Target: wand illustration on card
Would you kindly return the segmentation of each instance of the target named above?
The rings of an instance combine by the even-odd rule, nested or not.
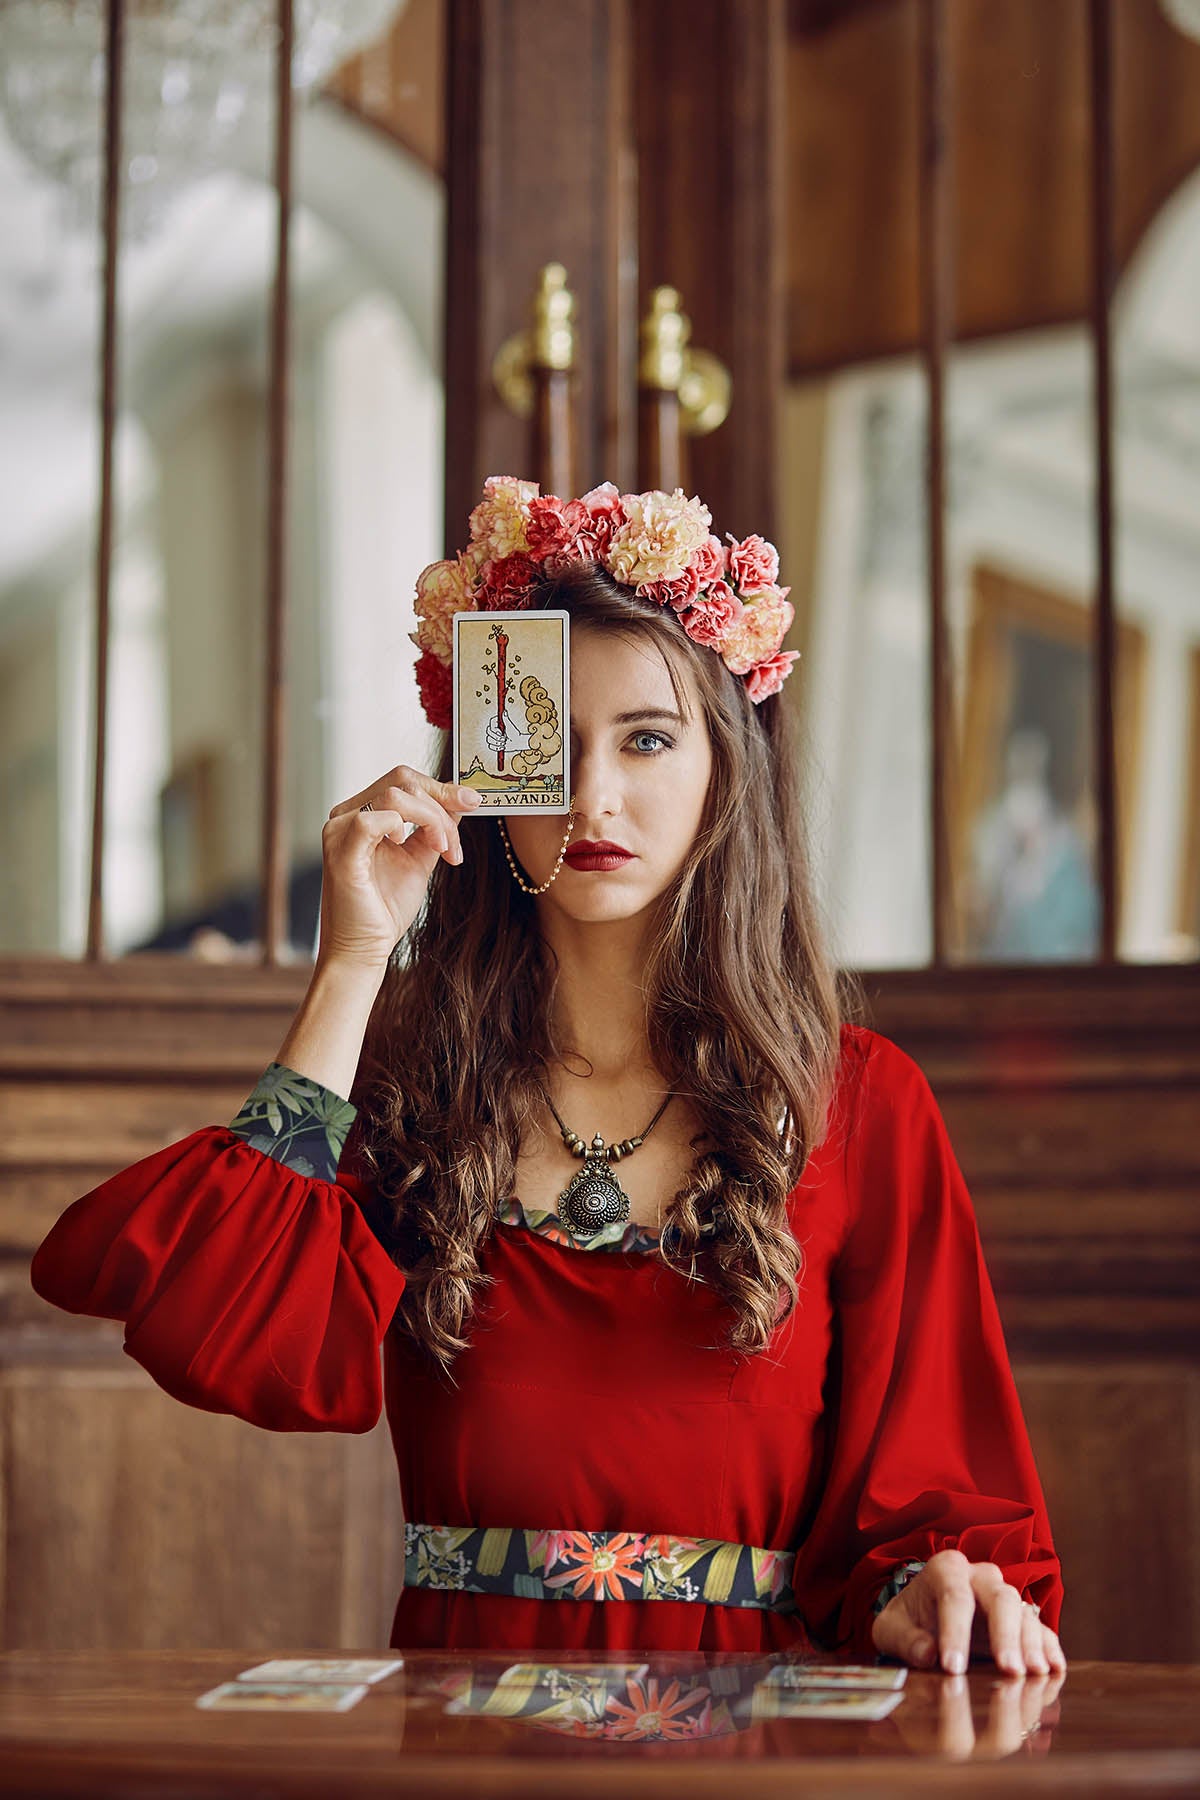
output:
[[[482,810],[500,813],[534,811],[563,814],[569,810],[569,613],[555,611],[457,612],[453,619],[453,756],[456,782],[482,794]]]

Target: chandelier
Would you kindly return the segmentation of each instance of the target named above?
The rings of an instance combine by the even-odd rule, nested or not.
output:
[[[147,237],[179,192],[203,175],[219,168],[236,135],[273,108],[278,20],[276,0],[126,0],[122,132],[122,228],[133,240]],[[94,231],[99,215],[104,164],[105,0],[0,0],[0,115],[12,141],[34,168],[57,183],[65,195],[67,216],[74,225]],[[295,0],[292,89],[303,96],[352,55],[382,34],[405,0]]]

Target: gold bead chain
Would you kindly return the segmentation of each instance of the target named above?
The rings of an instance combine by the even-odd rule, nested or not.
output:
[[[533,886],[527,883],[519,869],[513,853],[508,835],[505,818],[501,816],[498,820],[502,842],[512,875],[522,890],[531,895],[535,895],[545,891],[557,876],[568,846],[575,817],[573,794],[566,832],[552,872],[545,882],[537,886]]]

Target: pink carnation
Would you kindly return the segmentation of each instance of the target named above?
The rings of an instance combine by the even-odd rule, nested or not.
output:
[[[587,527],[578,534],[578,543],[581,557],[598,561],[603,558],[617,529],[626,522],[625,509],[618,490],[612,482],[606,482],[584,494],[580,503],[588,515]]]
[[[699,578],[693,566],[689,564],[678,576],[643,584],[637,592],[663,606],[669,605],[680,614],[696,600],[700,586]]]
[[[745,678],[745,685],[751,702],[757,704],[767,697],[778,692],[791,670],[792,664],[799,659],[799,652],[781,651],[754,665]]]
[[[725,582],[718,582],[698,599],[693,607],[681,617],[684,629],[694,642],[713,648],[719,647],[739,624],[745,611],[742,603]]]
[[[700,589],[707,588],[714,582],[723,578],[726,572],[727,561],[725,548],[715,536],[709,535],[692,557],[691,566],[696,572]]]
[[[452,681],[450,668],[429,651],[424,651],[415,664],[415,674],[422,705],[428,719],[436,727],[450,730],[452,723]]]
[[[740,592],[746,594],[773,587],[777,581],[779,569],[779,559],[776,547],[755,533],[740,541],[729,538],[728,569],[731,579]]]
[[[494,559],[484,567],[482,580],[475,594],[476,605],[482,610],[512,610],[528,607],[532,587],[540,574],[537,565],[527,554],[515,553],[508,556]]]

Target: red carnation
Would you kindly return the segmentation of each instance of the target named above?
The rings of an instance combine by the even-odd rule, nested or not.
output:
[[[516,610],[528,607],[532,588],[539,575],[539,570],[531,557],[520,551],[494,560],[484,566],[481,583],[476,591],[476,605],[481,610]]]
[[[526,532],[529,553],[537,561],[544,561],[569,550],[579,529],[588,522],[586,508],[577,500],[563,501],[553,494],[535,497],[529,504]]]
[[[422,705],[428,719],[436,727],[449,730],[452,724],[452,687],[451,670],[430,651],[424,651],[416,661],[415,674]]]

